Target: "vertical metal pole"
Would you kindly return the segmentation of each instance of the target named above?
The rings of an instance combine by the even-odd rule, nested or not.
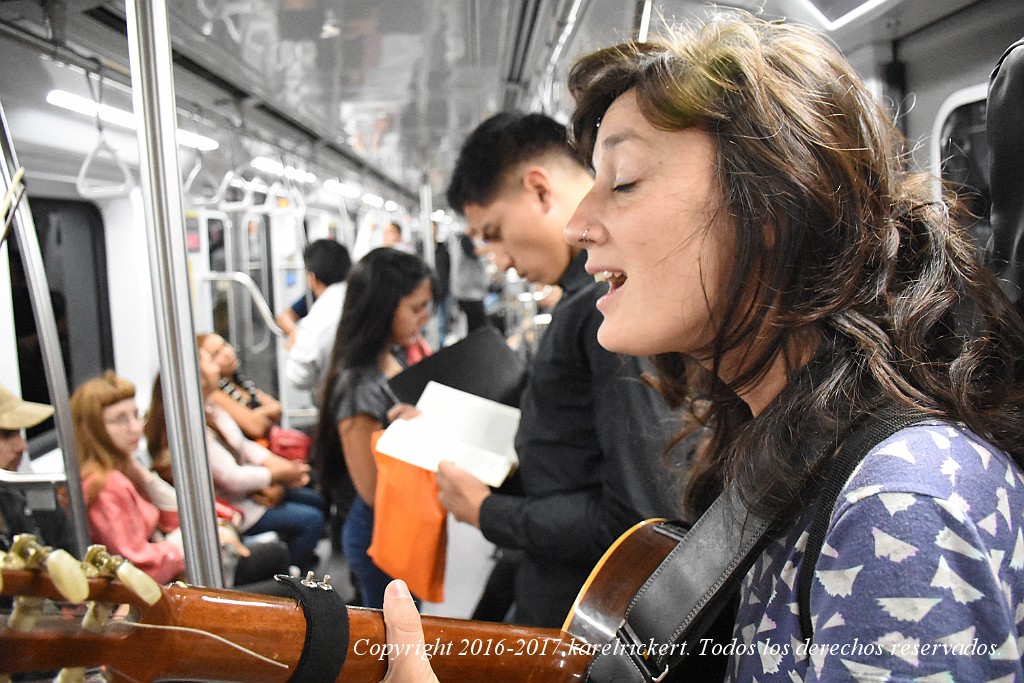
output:
[[[58,443],[63,454],[70,507],[75,549],[79,557],[84,557],[89,541],[79,464],[70,409],[68,384],[48,285],[34,223],[26,195],[16,209],[13,224],[28,285],[30,298],[36,322],[48,388],[54,410]],[[5,191],[10,187],[19,164],[3,109],[0,105],[0,125],[4,129],[0,140],[4,161],[1,165]]]
[[[419,189],[420,203],[420,210],[419,214],[421,230],[423,231],[425,250],[424,258],[430,267],[434,267],[435,254],[434,253],[436,244],[433,229],[432,212],[433,214],[432,197],[432,188],[425,172]]]
[[[175,98],[166,5],[164,0],[125,0],[134,108],[140,122],[138,132],[141,183],[154,286],[153,290],[168,435],[190,582],[218,588],[224,586],[215,521],[213,493],[205,442],[205,431],[186,266],[184,213],[177,153]]]

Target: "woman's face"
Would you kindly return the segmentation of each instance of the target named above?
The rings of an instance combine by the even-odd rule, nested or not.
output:
[[[412,292],[401,299],[392,319],[392,332],[391,343],[406,346],[415,342],[421,329],[425,326],[429,319],[431,311],[432,291],[430,279],[424,279]]]
[[[217,364],[221,375],[227,377],[231,377],[239,369],[239,363],[235,350],[232,345],[218,335],[209,335],[204,339],[202,348],[206,350]]]
[[[729,238],[730,226],[724,212],[716,213],[722,199],[715,181],[716,148],[712,135],[698,130],[665,131],[654,128],[641,114],[634,93],[630,90],[612,103],[601,122],[593,154],[595,185],[582,201],[566,229],[566,239],[577,242],[586,229],[588,241],[582,245],[588,250],[586,270],[600,280],[608,279],[609,290],[596,305],[605,317],[598,334],[600,344],[612,351],[641,356],[667,352],[691,353],[707,344],[714,334],[709,308],[715,303],[727,251],[721,244]]]
[[[200,389],[205,398],[219,388],[219,381],[221,374],[221,368],[210,353],[206,350],[205,345],[198,350],[198,365],[200,380]]]
[[[103,410],[102,416],[107,434],[115,447],[124,455],[131,456],[138,448],[142,433],[142,423],[139,417],[137,405],[134,398],[129,398],[110,405]]]

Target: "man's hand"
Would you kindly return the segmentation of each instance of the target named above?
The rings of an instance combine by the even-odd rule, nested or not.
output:
[[[467,523],[479,528],[480,524],[479,519],[480,509],[484,500],[491,494],[491,490],[486,484],[453,463],[445,461],[438,465],[437,481],[439,488],[438,498],[440,503],[460,521]]]
[[[421,619],[407,587],[402,580],[394,580],[388,586],[385,592],[383,609],[387,643],[393,647],[388,647],[388,667],[386,676],[381,683],[439,683],[426,656]]]

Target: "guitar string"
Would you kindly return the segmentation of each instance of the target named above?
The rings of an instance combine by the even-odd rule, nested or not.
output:
[[[288,669],[289,665],[279,662],[213,633],[189,627],[170,625],[135,623],[128,624],[133,627],[185,632],[209,637],[263,661],[281,668]]]

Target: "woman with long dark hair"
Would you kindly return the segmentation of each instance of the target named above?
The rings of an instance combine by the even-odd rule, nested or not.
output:
[[[1024,446],[1024,323],[978,261],[968,235],[954,221],[955,197],[938,197],[932,179],[907,170],[906,142],[851,66],[827,41],[807,29],[727,11],[655,42],[626,43],[582,57],[568,81],[577,106],[572,123],[579,152],[595,167],[595,183],[566,229],[566,237],[588,250],[587,270],[610,286],[597,305],[604,316],[598,339],[609,350],[654,357],[662,394],[714,434],[690,470],[685,499],[691,518],[699,515],[728,486],[750,511],[776,522],[769,539],[741,585],[733,633],[740,653],[729,659],[727,680],[1015,680],[1024,676],[1018,645],[1024,637]],[[896,409],[915,412],[912,423],[871,446],[851,475],[842,478],[811,579],[808,605],[797,594],[816,501],[846,440],[874,415]],[[400,640],[413,614],[398,583],[387,590],[393,640]],[[430,680],[429,665],[413,656],[390,668],[388,680]]]
[[[387,386],[388,380],[404,369],[396,353],[417,339],[431,312],[432,290],[432,270],[418,257],[395,249],[380,248],[370,252],[354,266],[349,276],[344,306],[328,368],[322,383],[318,443],[322,479],[326,487],[335,486],[347,469],[356,493],[346,517],[342,533],[342,546],[347,561],[356,577],[363,605],[381,608],[384,589],[390,579],[366,554],[372,537],[374,499],[376,484],[376,466],[371,446],[371,435],[389,425],[388,412],[397,403]]]

